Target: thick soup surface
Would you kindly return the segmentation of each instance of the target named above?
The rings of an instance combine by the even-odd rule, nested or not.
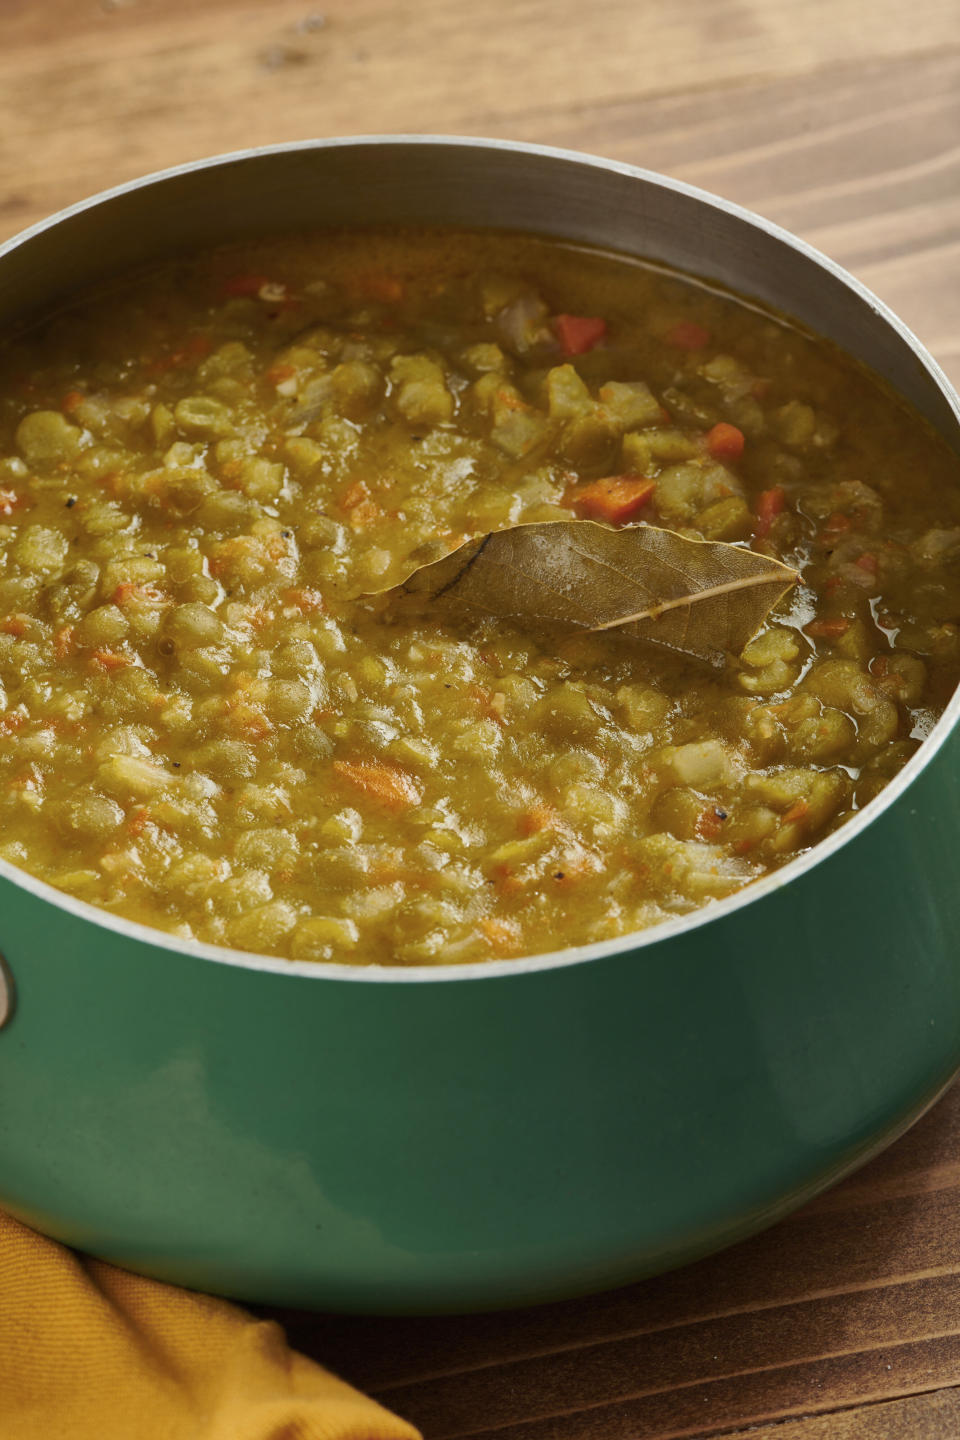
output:
[[[0,856],[79,898],[178,935],[299,959],[410,965],[510,957],[623,935],[728,895],[816,842],[879,792],[929,731],[960,675],[960,463],[891,395],[832,349],[733,299],[636,263],[529,238],[437,232],[325,234],[218,252],[138,276],[59,315],[0,357]],[[608,633],[550,637],[499,620],[453,621],[438,605],[400,616],[371,596],[469,537],[525,521],[645,523],[757,549],[798,567],[802,578],[753,640],[719,669]]]

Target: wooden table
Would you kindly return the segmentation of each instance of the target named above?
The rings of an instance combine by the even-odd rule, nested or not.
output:
[[[408,130],[505,136],[585,149],[645,165],[724,193],[800,233],[854,271],[901,313],[958,381],[960,357],[960,3],[942,0],[579,0],[398,0],[2,0],[0,7],[0,233],[11,233],[72,200],[148,170],[234,147],[326,134]],[[643,1440],[746,1433],[758,1440],[953,1440],[960,1432],[960,1091],[955,1090],[907,1137],[864,1171],[765,1235],[684,1271],[591,1299],[509,1314],[449,1320],[373,1320],[287,1316],[292,1340],[421,1425],[429,1440],[470,1435],[510,1440]]]

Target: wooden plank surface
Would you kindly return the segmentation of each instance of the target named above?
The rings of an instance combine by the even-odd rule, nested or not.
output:
[[[290,0],[6,0],[0,10],[0,234],[13,232],[68,202],[146,171],[227,149],[324,134],[411,130],[504,136],[584,149],[644,165],[722,192],[798,232],[851,268],[902,314],[947,365],[960,366],[960,288],[952,282],[960,252],[960,4],[955,0],[872,0],[867,24],[862,0],[683,0],[613,0],[590,8],[565,0],[495,0],[474,8],[446,0],[340,0],[312,5]]]
[[[503,136],[583,149],[644,165],[723,193],[798,232],[858,274],[911,323],[957,380],[960,376],[960,21],[959,0],[644,0],[491,0],[479,7],[448,0],[4,0],[0,8],[0,238],[93,191],[156,168],[232,148],[319,135],[410,130]],[[505,1440],[654,1440],[722,1434],[755,1440],[951,1440],[960,1435],[960,1090],[956,1090],[885,1156],[772,1231],[685,1270],[604,1295],[524,1312],[452,1319],[387,1320],[286,1315],[292,1340],[421,1425],[429,1440],[466,1436]]]

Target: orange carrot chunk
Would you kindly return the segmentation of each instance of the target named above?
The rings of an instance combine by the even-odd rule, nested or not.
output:
[[[28,498],[11,489],[0,488],[0,516],[7,517],[13,514],[16,509],[29,503]]]
[[[361,762],[333,761],[333,769],[344,780],[361,791],[374,801],[390,809],[399,810],[420,803],[422,797],[419,787],[413,779],[401,769],[379,762]]]
[[[223,285],[223,292],[226,296],[235,297],[249,297],[256,296],[263,287],[271,284],[270,277],[261,274],[251,273],[241,273],[228,278]]]
[[[819,619],[809,623],[804,627],[805,633],[814,638],[836,639],[841,637],[848,631],[851,621],[845,617]]]
[[[275,363],[265,373],[265,378],[267,382],[274,385],[278,385],[289,379],[294,378],[297,373],[296,368],[290,364],[282,363]]]
[[[146,807],[140,807],[132,813],[127,822],[126,828],[129,834],[135,837],[140,835],[146,827],[151,818],[149,809]]]
[[[54,635],[54,652],[58,658],[63,659],[69,655],[73,646],[76,632],[73,626],[66,625],[58,629]]]
[[[745,437],[739,428],[726,422],[719,422],[708,431],[706,437],[706,446],[711,457],[719,461],[736,460],[742,456],[745,445]]]
[[[710,343],[711,333],[707,328],[693,321],[680,321],[669,330],[664,338],[667,344],[673,347],[685,350],[692,351],[703,349]]]
[[[586,353],[596,347],[606,337],[607,325],[603,318],[561,314],[553,317],[552,324],[564,356],[569,357]]]
[[[362,479],[351,483],[342,494],[339,501],[342,508],[346,510],[353,509],[369,498],[370,493],[368,487]]]
[[[112,595],[112,603],[122,608],[135,600],[146,604],[162,602],[166,598],[161,590],[156,586],[151,584],[126,581],[119,584]]]
[[[723,833],[724,823],[727,818],[727,813],[716,806],[708,806],[701,813],[696,823],[696,832],[699,839],[709,842],[716,840]]]
[[[632,475],[620,475],[598,479],[573,495],[573,503],[581,513],[615,524],[623,523],[648,503],[656,488],[654,481]]]
[[[491,917],[479,921],[479,928],[491,945],[497,948],[510,950],[518,947],[521,939],[521,932],[519,924],[514,920]]]
[[[282,592],[282,598],[285,604],[297,609],[306,614],[321,611],[326,607],[323,596],[318,590],[302,587],[291,587]]]
[[[562,818],[559,813],[554,807],[542,802],[534,804],[519,817],[519,827],[521,835],[528,836],[546,830],[560,830],[563,826]]]
[[[404,298],[405,288],[403,280],[394,274],[373,270],[358,271],[347,283],[347,288],[352,295],[386,304],[397,304]]]
[[[755,531],[756,536],[761,538],[767,535],[775,519],[785,509],[785,493],[781,486],[760,492],[755,505],[756,520]]]

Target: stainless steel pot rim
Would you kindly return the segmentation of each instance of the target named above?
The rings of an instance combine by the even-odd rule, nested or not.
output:
[[[183,939],[109,913],[69,896],[0,858],[0,877],[67,913],[136,942],[198,959],[282,976],[352,983],[412,983],[492,980],[562,968],[652,946],[713,923],[772,894],[826,861],[850,843],[902,796],[937,753],[960,718],[960,688],[916,754],[876,798],[829,837],[773,873],[720,901],[712,902],[684,916],[615,939],[516,959],[430,966],[392,967],[284,960]],[[747,209],[704,190],[639,167],[568,149],[488,138],[422,134],[348,136],[290,142],[230,152],[158,171],[103,191],[53,214],[0,245],[0,258],[64,220],[121,195],[189,173],[289,152],[355,147],[442,146],[524,153],[575,165],[608,170],[680,194],[739,218],[807,258],[852,290],[893,329],[940,388],[960,422],[960,400],[939,365],[911,330],[872,292],[847,271],[798,237]]]

